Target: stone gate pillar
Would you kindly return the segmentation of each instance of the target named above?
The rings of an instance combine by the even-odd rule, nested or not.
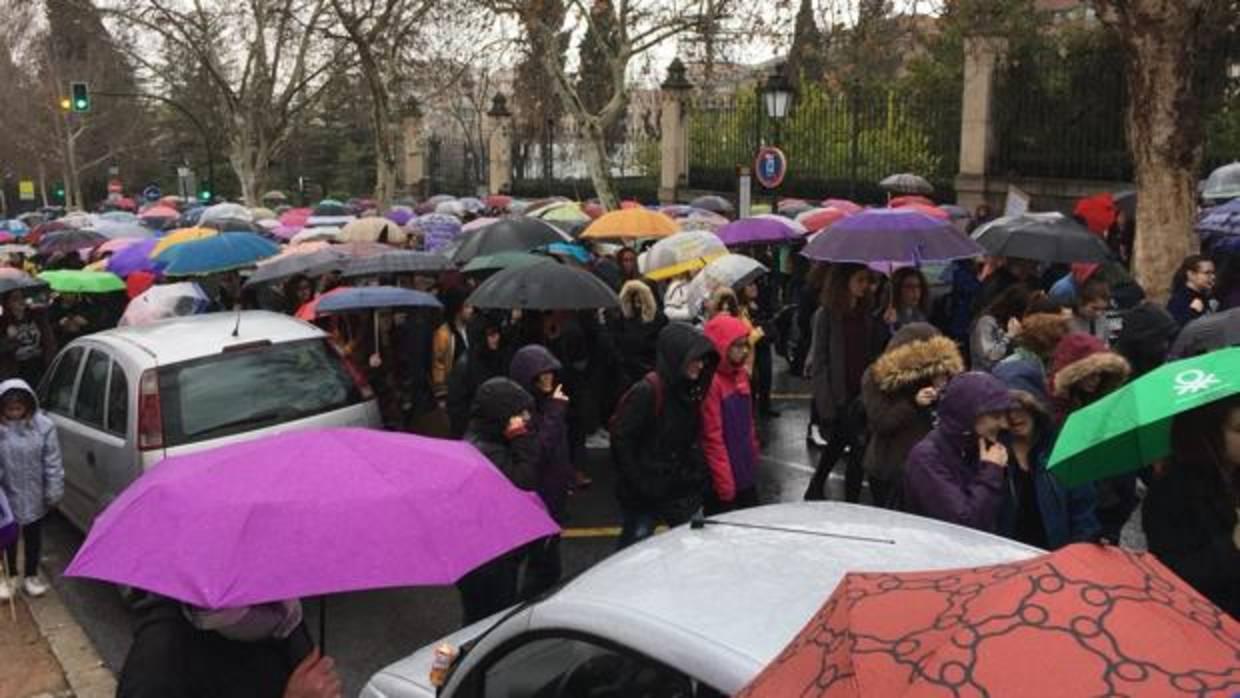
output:
[[[661,131],[660,154],[661,160],[658,196],[661,203],[667,204],[676,202],[678,189],[687,184],[688,162],[687,104],[692,85],[687,79],[685,65],[677,58],[669,64],[667,77],[662,84],[660,121]]]
[[[959,204],[971,210],[986,200],[988,165],[995,146],[996,138],[992,117],[996,67],[1006,48],[1006,40],[990,37],[967,37],[964,44],[964,68],[962,100],[961,137],[959,157],[959,172],[956,179],[957,199]]]
[[[488,144],[488,192],[493,195],[512,191],[512,114],[508,108],[505,96],[497,92],[493,98],[492,105],[487,114],[490,124],[490,132]]]
[[[401,116],[401,127],[404,157],[403,164],[403,179],[406,191],[416,197],[423,197],[427,195],[425,138],[422,132],[423,116],[415,99],[410,99],[404,106]]]

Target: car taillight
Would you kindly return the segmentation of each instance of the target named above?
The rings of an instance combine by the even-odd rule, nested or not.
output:
[[[336,343],[329,340],[328,343],[339,358],[343,364],[350,377],[359,391],[363,400],[369,400],[374,398],[375,394],[364,373],[353,364],[347,357],[342,350]]]
[[[138,411],[138,446],[140,450],[149,450],[160,449],[164,448],[164,436],[157,370],[144,371],[139,382]]]

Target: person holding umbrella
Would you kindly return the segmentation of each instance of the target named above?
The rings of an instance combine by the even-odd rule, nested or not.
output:
[[[0,376],[22,378],[28,385],[38,385],[48,364],[56,352],[55,336],[44,311],[31,308],[23,291],[17,288],[3,295],[3,315],[0,319]]]
[[[1174,416],[1171,426],[1171,458],[1151,481],[1142,509],[1142,524],[1151,552],[1205,597],[1236,618],[1240,618],[1240,428],[1240,397],[1232,396]]]

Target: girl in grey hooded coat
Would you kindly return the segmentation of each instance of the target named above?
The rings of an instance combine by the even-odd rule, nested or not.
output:
[[[36,395],[26,382],[19,378],[0,383],[0,486],[8,500],[22,532],[22,541],[25,547],[25,560],[22,572],[26,578],[25,589],[29,595],[38,596],[46,592],[47,586],[38,576],[38,566],[41,547],[41,521],[64,494],[64,473],[56,428],[52,420],[39,410]],[[16,570],[17,547],[15,543],[5,553],[9,570]],[[0,597],[11,595],[15,589],[1,584]]]

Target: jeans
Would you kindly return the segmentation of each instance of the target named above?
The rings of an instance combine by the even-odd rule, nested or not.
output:
[[[853,503],[859,502],[864,474],[862,466],[863,450],[859,433],[850,427],[847,419],[841,418],[832,423],[827,445],[822,451],[818,464],[805,493],[805,499],[809,501],[826,500],[826,484],[830,474],[841,457],[845,458],[845,501]]]
[[[660,520],[671,528],[688,522],[692,517],[684,517],[677,515],[662,514],[647,510],[638,510],[622,507],[622,530],[615,550],[621,550],[632,544],[650,537],[654,534],[656,528]]]
[[[31,577],[38,575],[42,541],[41,528],[42,520],[21,526],[21,538],[25,548],[24,576]],[[5,550],[4,554],[7,562],[9,573],[13,575],[17,575],[17,542]]]

